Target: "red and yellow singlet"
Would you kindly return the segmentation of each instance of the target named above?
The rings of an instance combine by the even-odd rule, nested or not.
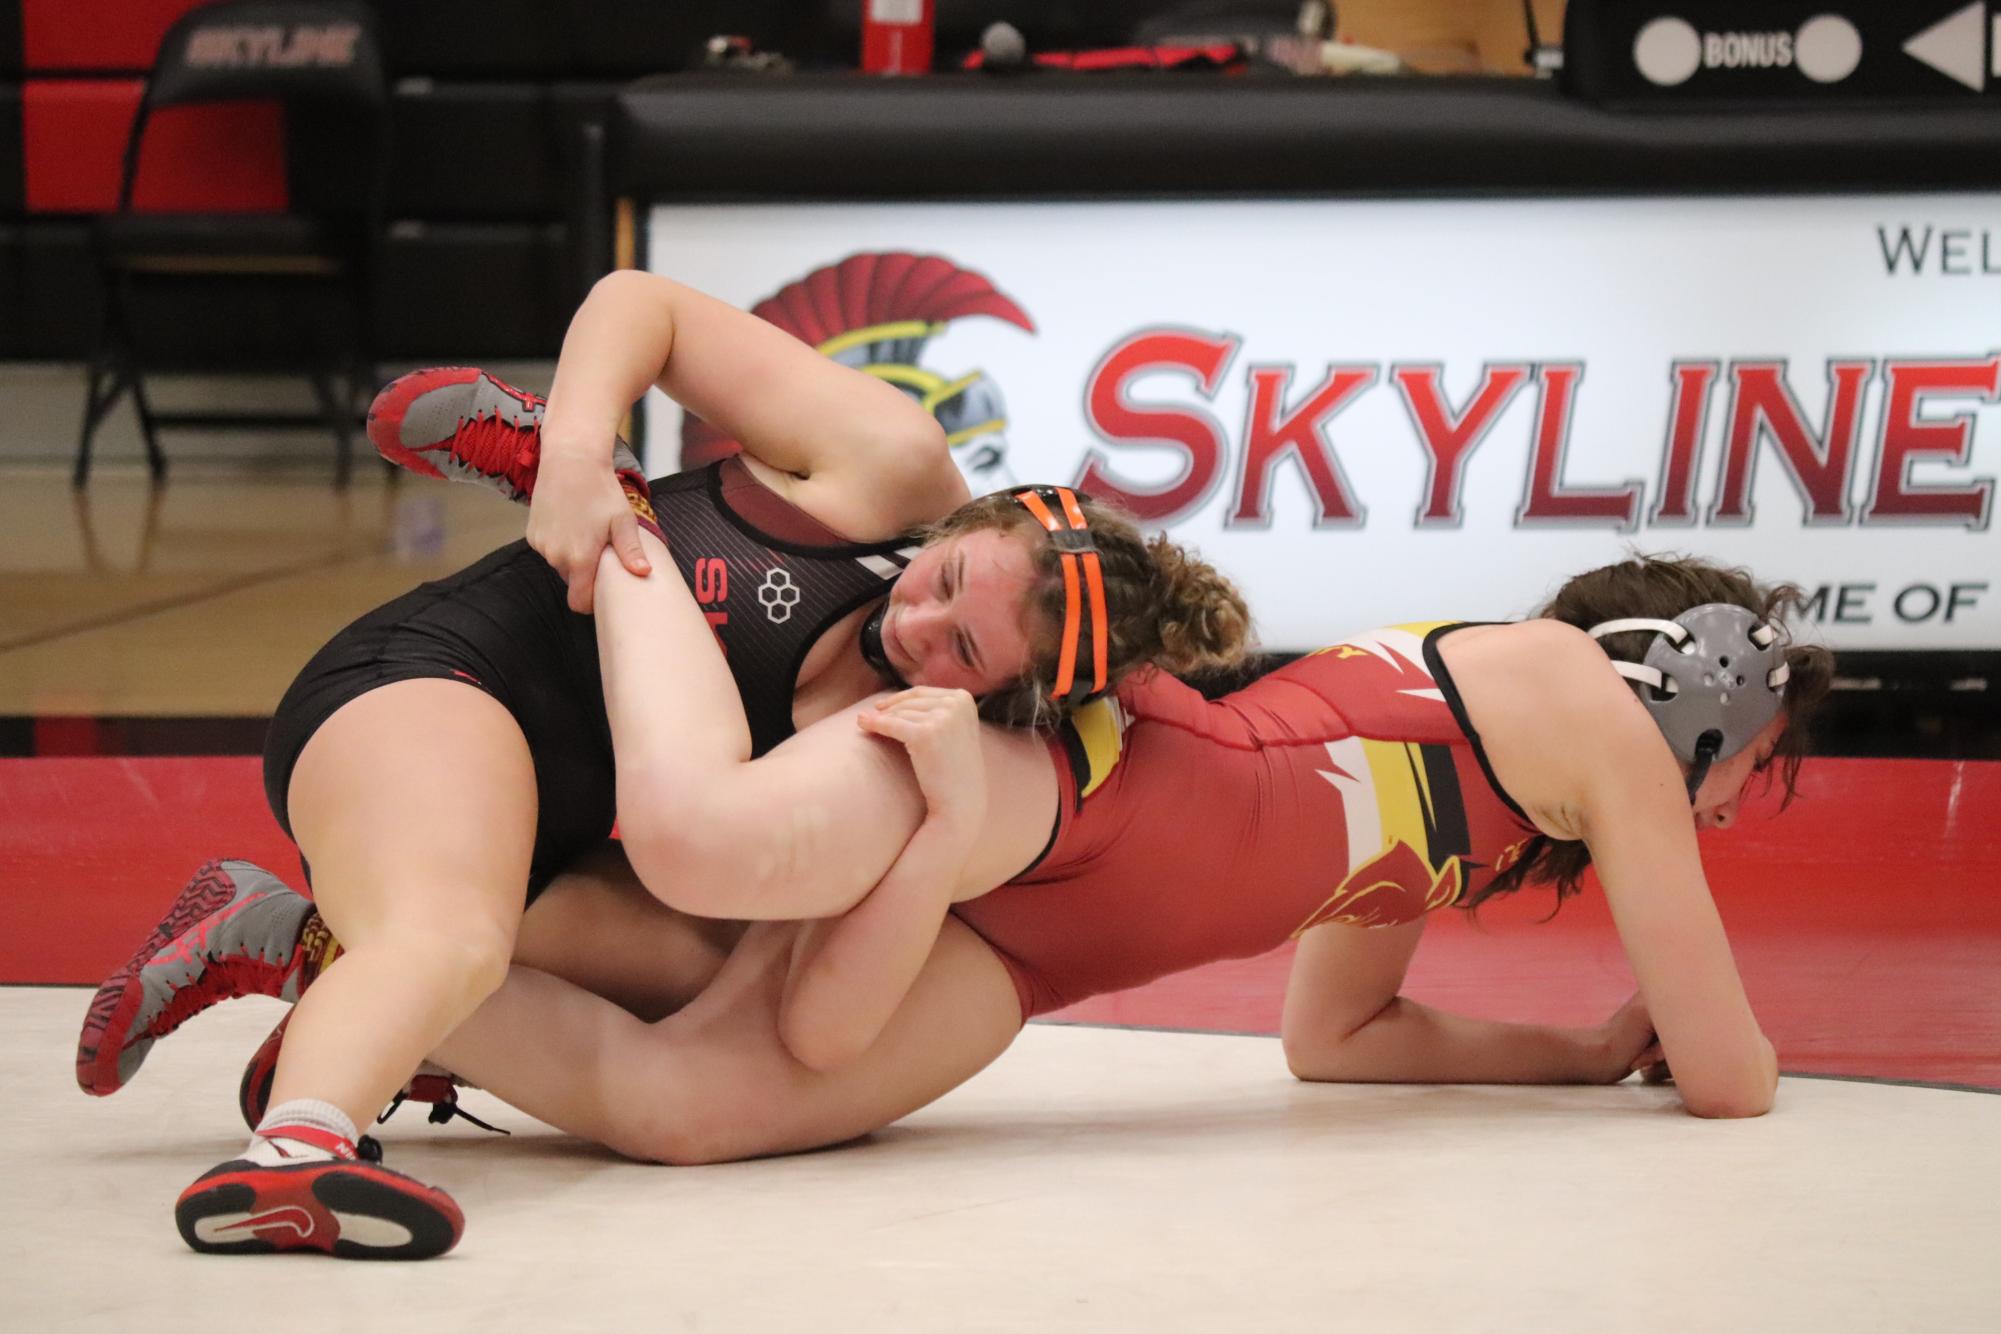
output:
[[[1259,954],[1324,922],[1377,926],[1404,922],[1456,902],[1514,861],[1536,830],[1492,777],[1434,644],[1460,622],[1403,625],[1366,633],[1309,655],[1220,700],[1208,701],[1179,681],[1156,675],[1086,709],[1052,742],[1063,784],[1062,812],[1050,847],[1035,867],[1003,887],[954,911],[999,953],[1012,975],[1026,1016],[1216,960]]]

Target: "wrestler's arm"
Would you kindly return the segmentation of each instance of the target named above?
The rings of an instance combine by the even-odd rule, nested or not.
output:
[[[669,906],[701,916],[798,919],[835,915],[850,907],[879,882],[924,817],[925,807],[907,761],[895,748],[860,734],[850,709],[808,728],[751,762],[749,733],[733,678],[679,572],[650,534],[644,540],[662,568],[645,580],[628,575],[607,555],[601,568],[597,624],[601,673],[614,746],[618,821],[628,857],[643,883]]]
[[[600,663],[618,767],[620,817],[635,865],[654,892],[687,912],[806,917],[853,903],[881,874],[857,881],[853,868],[870,857],[815,861],[826,835],[810,814],[794,817],[792,776],[773,774],[750,757],[750,737],[735,684],[683,579],[655,538],[641,534],[641,549],[659,572],[644,580],[630,575],[611,552],[600,556],[596,591]],[[628,272],[600,280],[564,348],[579,374],[558,384],[569,420],[614,419],[651,378],[682,403],[742,441],[748,452],[813,488],[814,512],[859,537],[888,536],[948,510],[966,495],[935,419],[888,384],[834,363],[765,321],[658,275]],[[705,894],[698,866],[728,880],[747,879],[755,907]],[[790,897],[756,892],[773,865],[831,882],[794,884]],[[845,510],[831,503],[839,495],[853,501]]]
[[[626,852],[643,884],[672,907],[697,915],[749,919],[801,919],[833,916],[850,909],[881,881],[925,819],[926,805],[908,761],[898,746],[862,734],[854,718],[867,701],[803,729],[761,758],[726,775],[691,779],[693,786],[681,791],[639,768],[643,759],[619,748],[618,813]],[[1037,769],[1014,760],[1002,781],[1018,788],[1024,801],[994,808],[981,824],[967,862],[965,884],[996,885],[1032,859],[1046,840],[1054,810],[1056,777],[1044,757]],[[682,683],[627,682],[609,660],[604,667],[617,739],[619,701],[630,698],[642,719],[659,695],[678,693]],[[983,753],[1012,756],[1024,745],[1039,750],[1040,742],[996,727],[980,728]],[[651,590],[659,578],[642,581],[618,573],[617,583]],[[712,652],[689,669],[720,668],[720,657]],[[669,735],[660,750],[673,749]]]
[[[1288,980],[1282,1025],[1282,1043],[1291,1072],[1301,1080],[1339,1082],[1494,1083],[1606,1083],[1623,1079],[1651,1038],[1652,1030],[1617,1021],[1584,1029],[1479,1019],[1447,1012],[1399,994],[1426,922],[1421,920],[1377,929],[1330,923],[1314,928],[1301,940]]]
[[[1031,734],[982,726],[980,799],[970,807],[920,768],[928,807],[926,819],[879,884],[841,918],[810,923],[797,936],[780,1007],[779,1032],[787,1048],[806,1066],[826,1072],[847,1064],[869,1049],[902,1002],[930,954],[951,903],[980,895],[1021,871],[1038,855],[1056,816],[1057,789],[1053,762],[1044,739]],[[982,853],[982,834],[990,830],[1013,831],[1005,845],[989,834]]]
[[[1607,669],[1602,650],[1580,630],[1545,621],[1502,628],[1508,653],[1492,669],[1507,673],[1508,707],[1479,722],[1496,775],[1545,833],[1586,842],[1640,991],[1687,1110],[1702,1117],[1743,1117],[1769,1111],[1777,1081],[1776,1057],[1753,1016],[1703,872],[1683,775],[1657,726],[1623,679]]]
[[[1684,780],[1659,732],[1636,699],[1622,689],[1582,735],[1594,736],[1602,760],[1577,777],[1579,823],[1653,1025],[1687,1111],[1705,1117],[1753,1117],[1771,1109],[1778,1075],[1775,1052],[1753,1015],[1703,871]]]
[[[747,454],[776,470],[781,487],[795,482],[811,488],[813,513],[857,540],[888,539],[954,509],[968,497],[938,421],[911,397],[884,381],[837,363],[765,320],[661,275],[626,269],[601,277],[569,325],[544,419],[542,477],[580,465],[605,474],[617,423],[649,386],[657,385],[667,396],[739,441]]]
[[[1681,778],[1652,720],[1582,633],[1550,623],[1530,623],[1507,630],[1520,670],[1508,683],[1509,707],[1482,723],[1488,755],[1504,785],[1550,833],[1588,841],[1645,1000],[1628,1004],[1601,1025],[1572,1028],[1475,1019],[1426,1006],[1399,994],[1423,923],[1374,930],[1335,925],[1318,927],[1302,940],[1288,985],[1283,1033],[1289,1063],[1301,1078],[1362,1081],[1567,1083],[1618,1081],[1647,1053],[1658,1028],[1689,1111],[1706,1116],[1756,1115],[1769,1108],[1777,1067],[1748,1007],[1702,875]],[[1683,1053],[1701,1065],[1686,1083],[1676,1057]]]
[[[626,558],[604,549],[591,526],[560,539],[537,540],[535,526],[572,505],[590,505],[608,480],[611,444],[619,419],[652,383],[741,441],[747,452],[785,474],[833,473],[859,500],[840,516],[857,539],[888,538],[954,508],[966,495],[938,423],[897,388],[827,359],[762,319],[657,274],[620,270],[599,280],[571,322],[542,428],[543,455],[530,522],[531,542],[571,581],[571,602],[595,605],[614,741],[622,765],[657,781],[661,791],[631,794],[640,808],[657,805],[662,793],[685,799],[750,758],[750,738],[734,681],[716,652],[710,628],[661,545],[650,535],[635,535],[642,562],[659,570],[659,577],[636,579]],[[566,544],[591,548],[595,585],[578,592],[578,580],[549,547]]]

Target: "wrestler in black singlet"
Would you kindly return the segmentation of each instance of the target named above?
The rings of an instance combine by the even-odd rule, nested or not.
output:
[[[564,582],[526,543],[516,541],[452,576],[420,586],[342,629],[306,666],[279,704],[266,740],[264,774],[270,808],[289,834],[287,794],[293,767],[311,735],[342,705],[371,690],[402,679],[460,679],[483,690],[511,712],[528,742],[538,787],[538,816],[528,896],[530,903],[555,875],[608,836],[615,820],[615,769],[592,617],[568,611]],[[653,481],[652,501],[674,560],[721,641],[745,708],[755,754],[763,754],[791,734],[796,676],[810,648],[830,625],[886,591],[916,548],[907,540],[862,545],[841,537],[758,482],[734,456],[707,467]]]

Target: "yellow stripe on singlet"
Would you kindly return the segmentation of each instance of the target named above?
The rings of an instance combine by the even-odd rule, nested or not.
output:
[[[1085,761],[1085,771],[1077,775],[1080,797],[1088,797],[1111,773],[1119,761],[1122,749],[1123,717],[1111,698],[1101,698],[1086,705],[1072,714],[1068,722],[1081,745]]]
[[[1429,837],[1435,824],[1434,797],[1420,747],[1400,741],[1355,738],[1369,771],[1369,793],[1380,834],[1380,846],[1350,848],[1353,865],[1360,865],[1401,843],[1411,847],[1430,865],[1434,856]],[[1336,654],[1343,658],[1370,656],[1395,663],[1401,672],[1420,671],[1426,676],[1411,682],[1414,689],[1430,682],[1422,654],[1424,639],[1437,628],[1457,623],[1448,619],[1403,623],[1359,634],[1309,655]],[[1361,793],[1348,793],[1348,800],[1357,800]]]
[[[1426,864],[1431,866],[1429,796],[1423,785],[1421,762],[1414,746],[1401,742],[1364,739],[1362,745],[1367,759],[1382,830],[1382,849],[1392,848],[1400,841],[1416,851]],[[1375,850],[1355,850],[1350,857],[1363,856],[1373,855]]]

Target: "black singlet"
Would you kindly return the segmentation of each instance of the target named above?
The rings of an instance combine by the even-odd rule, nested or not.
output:
[[[792,733],[792,701],[799,670],[807,653],[827,628],[862,605],[882,596],[918,548],[907,539],[860,545],[837,535],[757,481],[736,457],[650,483],[653,503],[674,559],[723,646],[749,721],[754,753],[760,755]]]
[[[291,772],[308,740],[335,711],[358,696],[398,680],[431,678],[463,681],[486,692],[510,711],[527,741],[538,784],[537,829],[528,897],[611,833],[616,807],[615,769],[592,618],[568,611],[563,581],[525,542],[515,542],[454,575],[420,586],[343,628],[306,666],[281,700],[267,735],[264,770],[267,798],[282,827],[291,832],[287,798]],[[755,754],[765,753],[792,733],[792,698],[800,665],[825,628],[885,591],[916,549],[906,541],[860,544],[833,532],[757,481],[739,459],[650,482],[655,509],[675,561],[721,641],[745,707]],[[382,781],[395,782],[396,759],[385,755]]]

